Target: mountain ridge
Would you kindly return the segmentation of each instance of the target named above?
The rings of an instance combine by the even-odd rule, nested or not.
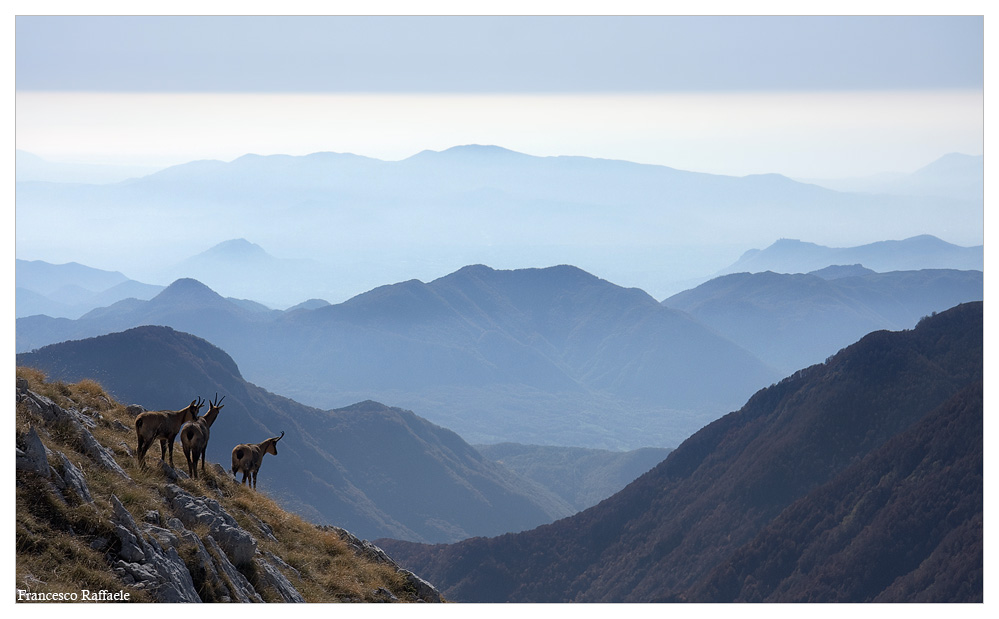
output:
[[[17,357],[18,365],[39,368],[55,379],[66,381],[95,380],[117,399],[140,404],[151,409],[176,409],[178,393],[225,394],[227,408],[212,427],[208,461],[228,463],[232,446],[286,433],[279,456],[268,458],[259,483],[288,508],[318,524],[337,524],[369,539],[389,532],[412,539],[451,540],[491,531],[502,532],[530,526],[569,514],[572,509],[549,493],[497,465],[486,462],[456,434],[406,410],[370,402],[339,410],[319,410],[273,394],[244,380],[235,361],[223,351],[200,338],[165,327],[145,326],[107,335],[53,345]],[[435,501],[442,496],[453,497],[446,502]]]
[[[742,549],[794,502],[841,479],[851,466],[904,433],[966,389],[983,380],[982,302],[964,304],[925,319],[911,331],[871,333],[822,364],[803,369],[751,397],[744,407],[709,424],[675,449],[663,462],[608,499],[572,517],[517,534],[433,546],[383,540],[375,541],[403,563],[434,581],[452,600],[485,602],[643,602],[687,599],[692,587]],[[975,525],[973,507],[969,543],[950,552],[953,558],[967,557],[970,570],[981,565],[981,525]],[[949,589],[936,600],[981,600],[981,590]],[[980,504],[982,488],[973,482],[955,490]],[[881,541],[891,543],[890,530],[878,530]],[[780,557],[781,546],[770,547],[768,557]],[[846,596],[842,601],[861,602],[868,598]],[[946,537],[947,527],[965,525],[950,523],[938,532]],[[809,512],[809,518],[821,519],[825,514]],[[963,419],[973,422],[981,409]]]

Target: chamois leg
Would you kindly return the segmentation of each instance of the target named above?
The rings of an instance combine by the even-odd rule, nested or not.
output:
[[[151,445],[151,441],[145,441],[141,435],[138,438],[138,444],[136,454],[137,463],[141,468],[145,468],[145,455]]]

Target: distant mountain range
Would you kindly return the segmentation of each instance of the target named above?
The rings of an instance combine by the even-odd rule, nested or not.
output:
[[[254,300],[272,307],[293,305],[287,301],[303,302],[312,297],[330,292],[329,280],[336,277],[336,273],[331,267],[312,260],[276,258],[256,244],[241,238],[222,242],[205,251],[180,261],[163,270],[161,276],[170,281],[183,278],[192,278],[204,283],[224,296]]]
[[[921,235],[899,241],[883,241],[855,247],[833,248],[793,239],[781,239],[765,249],[747,251],[737,262],[722,270],[717,275],[746,272],[808,273],[833,265],[859,265],[878,272],[932,269],[984,270],[984,246],[962,247],[948,243],[930,235]]]
[[[375,540],[397,561],[435,583],[450,600],[470,602],[643,602],[667,601],[866,602],[981,602],[984,598],[983,498],[983,303],[969,303],[928,318],[911,331],[872,333],[824,363],[801,371],[753,396],[742,408],[710,424],[686,440],[659,465],[607,500],[574,516],[521,533],[441,545]]]
[[[840,179],[805,179],[805,181],[839,191],[907,195],[948,197],[960,197],[965,199],[982,201],[984,197],[984,155],[973,156],[956,153],[950,153],[910,174],[890,173],[864,178]]]
[[[90,310],[110,305],[118,301],[129,298],[149,300],[165,287],[146,284],[129,279],[121,273],[97,269],[76,263],[57,265],[38,260],[30,261],[15,259],[16,299],[16,317],[22,317],[41,314],[56,318],[78,318]]]
[[[570,266],[504,272],[473,265],[427,284],[411,281],[378,288],[343,303],[284,312],[236,304],[193,280],[179,280],[149,301],[126,300],[71,321],[34,316],[17,321],[17,350],[26,351],[52,343],[110,333],[145,324],[165,325],[203,337],[230,353],[254,382],[314,406],[332,408],[369,398],[411,408],[477,443],[510,442],[571,445],[614,449],[672,445],[779,376],[749,353],[680,312],[665,308],[641,290],[621,288]]]
[[[662,166],[580,157],[537,157],[493,146],[465,145],[438,152],[426,151],[401,161],[383,161],[349,154],[317,153],[305,156],[247,155],[230,162],[200,161],[172,167],[144,177],[108,185],[75,185],[41,182],[18,182],[16,243],[52,258],[98,256],[102,265],[120,259],[136,279],[165,283],[149,275],[226,239],[251,239],[281,256],[308,257],[333,269],[326,288],[303,297],[296,294],[277,300],[283,308],[313,297],[341,301],[387,281],[430,280],[468,264],[485,263],[507,268],[569,263],[628,286],[638,286],[659,297],[679,290],[675,283],[712,273],[729,261],[733,247],[754,247],[778,237],[824,239],[906,238],[932,231],[962,245],[978,245],[983,237],[982,200],[953,195],[943,197],[839,192],[772,174],[735,177],[688,172]],[[231,283],[237,290],[218,287],[226,295],[242,296],[253,280],[252,272]],[[94,245],[93,238],[114,238],[114,244]]]
[[[624,452],[583,448],[502,443],[491,445],[475,445],[476,450],[488,458],[552,491],[578,511],[591,507],[618,491],[663,460],[672,450],[667,448],[645,448]]]
[[[525,529],[572,513],[572,508],[548,491],[480,455],[457,435],[409,412],[368,401],[332,411],[321,411],[273,394],[245,381],[231,357],[202,339],[164,327],[149,326],[84,340],[62,343],[17,356],[17,364],[42,369],[50,379],[74,382],[87,378],[96,380],[119,401],[140,404],[148,409],[177,409],[195,396],[225,395],[225,407],[212,428],[207,458],[227,467],[235,444],[260,441],[285,431],[276,456],[266,456],[259,477],[260,488],[314,523],[338,525],[364,537],[390,536],[423,541],[452,541],[476,535],[490,535]],[[174,456],[179,468],[185,459],[177,443]],[[146,456],[150,464],[160,457],[156,448]]]
[[[126,166],[101,164],[64,163],[52,162],[31,153],[17,149],[15,153],[15,177],[17,182],[40,182],[90,184],[109,184],[147,175],[159,170],[159,167],[149,166]]]
[[[982,300],[984,295],[983,273],[979,271],[927,270],[879,273],[849,267],[823,269],[812,274],[740,273],[718,277],[696,288],[675,295],[663,301],[665,306],[685,311],[754,354],[767,363],[785,373],[819,362],[869,332],[881,329],[899,330],[913,327],[922,317],[965,302]]]

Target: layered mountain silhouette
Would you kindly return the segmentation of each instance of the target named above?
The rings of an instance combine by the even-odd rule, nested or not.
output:
[[[662,298],[665,287],[706,274],[728,261],[733,247],[755,247],[776,237],[858,239],[858,230],[875,230],[886,238],[908,238],[928,231],[945,230],[951,241],[976,245],[982,237],[982,201],[950,194],[944,197],[839,192],[772,174],[737,177],[697,173],[661,166],[583,157],[537,157],[493,146],[465,145],[438,152],[426,151],[400,161],[384,161],[342,153],[316,153],[306,156],[246,155],[232,161],[199,161],[175,166],[144,177],[110,185],[74,185],[39,182],[17,184],[17,242],[51,256],[100,254],[105,263],[119,255],[136,278],[153,281],[147,274],[218,244],[220,238],[250,238],[280,255],[306,256],[332,267],[331,276],[309,295],[341,301],[384,282],[416,278],[428,280],[471,263],[489,263],[508,267],[570,263],[613,280],[641,287]],[[254,278],[245,272],[230,291],[217,281],[206,280],[226,296],[242,297]],[[286,307],[305,300],[297,290],[274,306]],[[94,247],[87,239],[115,237],[114,247]],[[677,253],[675,247],[700,248],[704,255],[692,261],[691,250]],[[286,268],[285,279],[291,281],[302,274]]]
[[[293,299],[297,301],[329,292],[327,282],[334,278],[334,271],[328,266],[313,260],[276,258],[257,244],[240,238],[226,241],[168,267],[164,271],[167,282],[182,278],[191,278],[200,281],[226,297],[253,299],[275,307],[292,305],[287,300]]]
[[[16,259],[15,264],[16,294],[16,317],[23,317],[40,314],[58,318],[77,318],[93,309],[106,306],[127,298],[150,299],[164,288],[130,279],[120,272],[97,269],[77,263],[70,263],[57,265],[38,260],[31,261]]]
[[[663,460],[671,450],[667,448],[645,448],[624,452],[583,448],[502,443],[491,445],[475,445],[476,450],[484,456],[554,492],[578,511],[591,507],[616,492]]]
[[[898,330],[913,327],[922,317],[964,302],[983,300],[984,291],[982,271],[928,270],[876,273],[856,266],[823,269],[812,274],[742,273],[723,276],[664,300],[663,305],[685,311],[782,371],[787,372],[819,362],[869,332],[880,329]]]
[[[808,181],[815,184],[840,191],[875,193],[889,193],[902,195],[959,196],[966,199],[982,201],[984,194],[984,155],[973,156],[957,153],[950,153],[909,174],[884,174],[866,178],[814,180]]]
[[[229,469],[231,448],[240,443],[259,442],[285,431],[276,456],[266,455],[259,476],[259,486],[291,509],[318,524],[336,524],[364,537],[389,536],[428,541],[445,541],[525,529],[571,513],[573,509],[550,492],[483,457],[457,435],[407,411],[368,401],[331,411],[318,410],[271,393],[243,380],[236,363],[225,352],[199,338],[165,327],[146,326],[98,337],[52,345],[17,357],[18,365],[40,368],[52,380],[73,382],[88,378],[96,380],[119,401],[136,403],[150,409],[179,409],[195,397],[225,396],[225,407],[213,426],[207,457]],[[174,458],[178,468],[185,468],[179,441]],[[147,454],[147,464],[158,459],[158,449]]]
[[[331,409],[369,398],[409,408],[479,444],[506,441],[621,449],[674,444],[779,376],[753,355],[679,311],[665,308],[641,290],[622,288],[571,266],[507,271],[472,265],[428,284],[415,280],[378,288],[339,304],[284,312],[249,309],[224,298],[193,279],[178,280],[150,302],[124,301],[69,322],[36,317],[18,320],[18,350],[26,351],[51,343],[108,333],[146,324],[161,324],[200,336],[230,353],[252,382],[314,406]]]
[[[722,270],[717,275],[747,272],[808,273],[833,265],[849,265],[858,264],[877,272],[931,269],[982,270],[984,266],[983,246],[964,247],[945,242],[931,235],[921,235],[897,241],[884,241],[853,247],[838,248],[828,247],[795,239],[781,239],[762,250],[750,250],[744,253],[737,262]]]
[[[912,331],[871,333],[822,364],[805,369],[754,395],[744,407],[706,426],[679,446],[665,461],[607,500],[572,517],[520,533],[438,546],[377,540],[393,557],[437,584],[449,598],[458,601],[558,602],[771,600],[776,601],[981,601],[983,597],[983,485],[982,455],[983,304],[969,302],[922,321]]]

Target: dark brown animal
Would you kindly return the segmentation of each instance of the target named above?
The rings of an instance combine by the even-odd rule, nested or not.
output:
[[[276,443],[285,435],[283,430],[280,436],[270,438],[258,444],[239,444],[232,451],[232,472],[235,478],[239,471],[243,474],[241,484],[247,484],[248,477],[250,480],[249,487],[256,489],[257,476],[263,457],[267,452],[277,456]]]
[[[185,422],[195,420],[204,402],[201,398],[196,398],[188,407],[175,411],[149,411],[141,413],[136,417],[135,424],[138,443],[136,457],[141,468],[145,466],[144,460],[146,453],[155,440],[159,439],[161,447],[161,460],[165,461],[168,443],[170,450],[170,466],[173,467],[173,448],[175,438],[181,427]]]
[[[182,446],[188,466],[190,476],[195,479],[198,477],[197,469],[199,458],[201,461],[201,470],[204,472],[206,450],[209,439],[211,426],[215,421],[220,411],[224,407],[221,403],[225,396],[219,399],[216,392],[215,401],[209,403],[209,411],[203,416],[195,420],[184,423],[180,430]]]

